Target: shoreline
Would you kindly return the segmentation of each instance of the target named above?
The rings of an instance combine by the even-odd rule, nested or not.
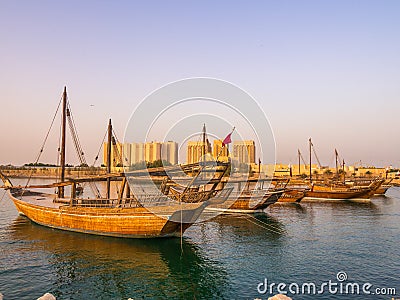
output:
[[[58,168],[39,168],[35,169],[0,169],[7,177],[14,178],[27,178],[32,177],[30,178],[49,179],[56,179],[60,177]],[[103,175],[106,174],[106,171],[102,169],[83,169],[79,170],[66,168],[65,177],[76,178],[87,176]]]
[[[16,179],[21,178],[50,179],[59,179],[59,168],[45,168],[31,168],[17,169],[1,168],[1,170],[7,177]],[[97,167],[91,167],[83,169],[66,168],[65,177],[74,179],[82,177],[86,177],[103,175],[107,174],[105,168]],[[390,176],[387,179],[392,178],[391,185],[399,187],[400,185],[400,178]],[[276,176],[275,179],[284,178],[290,178],[285,176]],[[294,180],[297,176],[293,176]],[[384,178],[382,175],[378,177]],[[322,174],[317,176],[323,176]],[[351,179],[351,176],[347,177]]]

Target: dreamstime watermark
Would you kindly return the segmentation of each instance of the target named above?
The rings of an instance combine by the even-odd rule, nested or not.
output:
[[[189,78],[170,83],[152,92],[134,109],[126,127],[123,142],[128,143],[134,143],[137,147],[130,150],[136,162],[142,160],[149,162],[155,159],[150,156],[161,156],[163,163],[171,154],[163,146],[159,149],[154,143],[162,144],[175,142],[178,144],[179,164],[192,163],[189,159],[189,142],[194,143],[192,157],[205,161],[213,166],[215,173],[217,157],[222,159],[217,152],[223,153],[212,140],[224,140],[228,133],[232,134],[232,145],[227,146],[231,155],[224,154],[226,159],[232,156],[229,176],[225,176],[223,190],[227,191],[232,189],[234,181],[231,176],[238,169],[242,180],[246,181],[250,175],[250,163],[275,164],[275,142],[273,132],[266,114],[257,102],[247,92],[235,85],[226,81],[212,78]],[[138,174],[132,161],[123,160],[124,171],[130,188],[141,205],[161,217],[165,217],[159,210],[152,199],[166,199],[171,205],[180,204],[156,183],[147,169],[142,169]],[[202,222],[215,216],[221,212],[209,212],[195,216],[191,214],[176,214],[170,217],[170,220],[182,223]],[[192,180],[190,174],[182,168],[177,170],[166,166],[165,170],[167,177],[179,179],[173,184]],[[240,153],[233,148],[235,142],[241,141],[244,146],[249,140],[253,142],[257,153],[249,153],[246,147],[240,147],[247,153]],[[139,145],[152,144],[151,154],[145,157]],[[247,162],[247,170],[243,172],[239,170],[243,167],[240,163],[245,157],[252,157],[252,161]],[[258,196],[250,199],[250,206],[256,206],[262,197]],[[235,195],[239,195],[246,185],[241,185],[235,194],[231,193],[229,200],[233,199]],[[201,138],[203,124],[207,124],[207,138]],[[211,178],[210,171],[204,168],[204,175],[197,178]],[[228,209],[232,202],[218,204],[218,208]],[[212,198],[204,202],[204,206],[212,207]],[[261,191],[267,191],[268,182]],[[202,157],[197,157],[200,152]]]
[[[396,289],[392,287],[378,287],[369,282],[358,283],[358,282],[348,281],[348,276],[346,272],[341,271],[337,273],[335,280],[331,280],[320,282],[287,283],[281,282],[277,283],[273,282],[269,282],[266,277],[263,282],[260,282],[257,286],[257,291],[261,294],[268,294],[273,295],[277,294],[292,295],[320,295],[324,294],[339,295],[381,295],[396,296]]]

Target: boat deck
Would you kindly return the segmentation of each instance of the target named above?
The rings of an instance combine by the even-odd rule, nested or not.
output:
[[[130,214],[139,212],[143,214],[158,214],[165,217],[171,215],[177,211],[196,209],[203,205],[203,203],[178,203],[170,201],[161,201],[152,205],[143,207],[133,206],[129,203],[123,204],[117,207],[114,202],[95,205],[91,204],[83,204],[79,203],[72,206],[69,205],[71,199],[67,198],[59,199],[57,195],[38,192],[27,190],[22,193],[21,190],[15,190],[10,192],[11,196],[16,199],[25,203],[33,205],[52,209],[61,210],[65,212],[76,212],[84,210],[85,213],[106,214]],[[79,201],[84,201],[88,199],[76,199]],[[53,201],[57,198],[57,202]],[[162,196],[161,199],[165,199]]]
[[[39,206],[51,208],[58,209],[62,206],[65,206],[68,202],[69,204],[69,199],[62,199],[62,200],[58,202],[53,202],[56,198],[56,194],[49,194],[27,190],[23,192],[21,191],[12,191],[10,192],[12,196],[19,200],[23,201],[27,203]]]

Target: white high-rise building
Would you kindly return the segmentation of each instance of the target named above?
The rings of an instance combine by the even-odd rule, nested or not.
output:
[[[251,140],[246,140],[248,141],[234,141],[233,144],[233,158],[240,163],[245,163],[249,164],[251,163],[255,163],[255,142]]]
[[[131,145],[133,144],[128,143],[124,143],[122,146],[122,155],[123,165],[126,166],[130,166],[131,164]]]
[[[145,143],[131,143],[130,165],[145,161]]]
[[[170,141],[162,143],[161,152],[161,159],[166,161],[174,165],[178,164],[178,145],[177,143],[172,141]]]
[[[174,165],[178,163],[178,143],[171,141],[162,143],[162,142],[134,143],[130,143],[118,144],[117,146],[119,154],[117,158],[113,148],[112,151],[112,161],[114,161],[114,165],[120,165],[122,160],[125,166],[136,164],[142,162],[149,162],[151,163],[157,160],[164,160]],[[104,157],[103,162],[105,166],[107,164],[106,159],[107,147],[107,143],[104,143]]]

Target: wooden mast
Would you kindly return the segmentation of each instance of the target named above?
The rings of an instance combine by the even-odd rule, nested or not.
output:
[[[312,181],[312,166],[311,168],[312,164],[312,152],[311,154],[312,148],[312,142],[310,137],[309,140],[309,160],[310,168],[309,172],[310,176],[310,184]]]
[[[204,122],[203,126],[202,139],[203,144],[202,151],[202,159],[206,160],[205,159],[204,156],[206,153],[206,126]]]
[[[112,126],[111,119],[109,119],[108,130],[107,150],[107,174],[110,174],[111,172],[111,151],[112,133]],[[109,199],[110,199],[110,189],[111,179],[109,178],[107,178],[107,191],[106,198]]]
[[[343,168],[342,166],[343,174],[343,183],[345,183],[346,177],[345,166],[345,162],[343,158]]]
[[[60,178],[61,182],[65,182],[65,164],[66,142],[66,127],[67,105],[67,94],[66,87],[65,85],[62,100],[62,121],[61,142],[61,151],[60,156],[61,174]],[[60,198],[64,198],[64,188],[62,185],[58,190],[58,197]]]
[[[336,170],[336,174],[337,178],[339,176],[338,163],[338,153],[336,149],[335,150],[335,158]]]
[[[300,171],[301,163],[300,165],[301,154],[299,148],[298,150],[298,168],[299,172],[298,170],[299,174],[298,174],[300,177],[301,173],[301,169]]]

